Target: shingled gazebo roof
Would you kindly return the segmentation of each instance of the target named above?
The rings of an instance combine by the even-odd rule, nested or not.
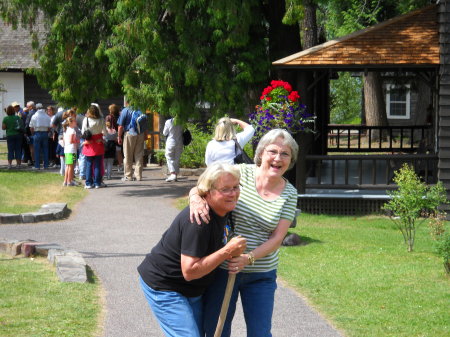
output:
[[[361,69],[402,68],[436,68],[439,64],[439,42],[437,8],[435,4],[386,21],[376,25],[340,38],[321,44],[274,62],[273,65],[288,68],[327,68],[340,69],[344,68],[351,69],[357,68]]]

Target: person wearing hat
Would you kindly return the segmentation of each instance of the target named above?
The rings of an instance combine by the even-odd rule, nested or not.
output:
[[[44,169],[47,169],[49,165],[48,152],[48,135],[51,125],[51,118],[47,114],[41,103],[36,104],[37,111],[31,118],[29,126],[33,137],[35,160],[34,169],[40,169],[40,165],[41,153],[43,158]]]
[[[22,117],[23,111],[24,110],[20,107],[20,103],[16,101],[15,101],[11,103],[11,106],[14,108],[15,114],[19,116],[20,117]]]

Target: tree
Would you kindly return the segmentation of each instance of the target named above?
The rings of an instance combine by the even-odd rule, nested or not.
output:
[[[330,123],[337,124],[361,124],[361,99],[362,83],[360,77],[352,77],[350,73],[346,72],[338,72],[339,78],[330,82],[330,88],[331,103],[330,110]]]
[[[41,86],[48,89],[54,100],[67,107],[75,105],[81,108],[87,107],[93,100],[110,97],[121,93],[119,83],[112,80],[109,70],[109,62],[105,55],[99,52],[99,47],[111,34],[112,21],[108,14],[116,2],[108,0],[92,0],[88,1],[74,0],[63,2],[59,1],[29,0],[0,0],[0,11],[4,20],[14,25],[21,23],[24,27],[29,27],[32,32],[38,20],[45,23],[48,34],[42,37],[34,33],[34,44],[36,55],[41,67],[31,71],[36,75]]]
[[[184,119],[197,113],[201,103],[207,102],[211,104],[211,112],[222,115],[228,112],[241,113],[248,107],[247,98],[253,85],[259,85],[267,79],[270,65],[267,52],[267,23],[265,22],[260,1],[250,0],[245,2],[227,1],[136,1],[132,2],[119,0],[113,13],[118,22],[110,39],[110,45],[104,48],[105,54],[109,57],[113,77],[121,82],[127,97],[143,107],[153,107],[164,114],[176,115]]]
[[[321,34],[323,23],[316,20],[317,9],[333,5],[338,8],[339,0],[249,0],[245,1],[195,0],[133,0],[15,0],[0,0],[0,13],[5,21],[15,24],[18,17],[21,24],[32,29],[37,20],[47,22],[48,34],[43,40],[35,39],[36,53],[42,68],[35,70],[40,84],[49,90],[55,100],[62,104],[85,106],[94,99],[105,98],[120,92],[126,95],[130,103],[143,109],[154,109],[165,115],[179,116],[183,120],[196,115],[206,103],[210,103],[212,116],[228,113],[244,115],[257,103],[258,94],[270,79],[283,79],[299,85],[303,82],[295,79],[296,73],[272,69],[269,62],[301,50],[299,28],[301,26],[304,49],[315,45]],[[346,8],[352,9],[357,0],[346,0]],[[349,24],[353,14],[349,9],[348,20]],[[377,1],[368,1],[371,9]],[[411,4],[412,0],[400,2]]]

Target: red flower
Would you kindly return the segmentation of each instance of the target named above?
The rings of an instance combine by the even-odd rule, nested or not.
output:
[[[282,87],[287,91],[290,93],[292,90],[292,86],[287,82],[280,80],[272,80],[271,83],[271,85],[273,88],[274,89],[278,87]]]
[[[300,97],[297,91],[293,91],[288,95],[288,99],[293,102],[296,102],[299,98],[300,100]]]

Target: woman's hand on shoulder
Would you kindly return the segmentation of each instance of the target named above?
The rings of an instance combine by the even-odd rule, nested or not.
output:
[[[189,195],[190,217],[191,222],[195,222],[200,225],[202,222],[209,223],[210,219],[209,212],[209,206],[206,201],[206,200],[202,198],[199,194],[196,193],[194,194]]]

